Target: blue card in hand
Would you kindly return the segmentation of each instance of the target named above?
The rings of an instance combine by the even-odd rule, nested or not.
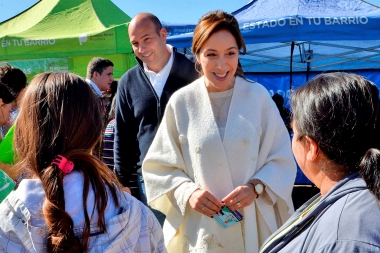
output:
[[[239,222],[243,219],[243,216],[237,211],[231,211],[227,206],[223,206],[221,211],[220,211],[216,214],[213,215],[213,217],[223,228],[227,228]]]

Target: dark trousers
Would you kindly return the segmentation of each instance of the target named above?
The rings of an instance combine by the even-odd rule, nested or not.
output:
[[[149,207],[161,225],[162,227],[166,217],[163,213],[155,209],[150,207],[147,202],[147,200],[145,186],[144,180],[142,175],[141,174],[137,174],[137,182],[140,195],[140,201],[144,204]]]

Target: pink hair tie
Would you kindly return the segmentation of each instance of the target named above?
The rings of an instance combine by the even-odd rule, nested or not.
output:
[[[74,164],[72,161],[68,160],[63,156],[61,155],[57,155],[53,160],[51,164],[52,165],[54,164],[58,166],[58,167],[64,174],[68,174],[69,173],[73,170]]]

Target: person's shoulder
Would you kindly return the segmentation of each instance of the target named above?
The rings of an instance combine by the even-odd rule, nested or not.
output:
[[[203,77],[199,77],[201,78],[198,78],[189,84],[177,90],[172,96],[183,96],[187,94],[192,95],[194,91],[198,91],[200,87],[199,86],[203,84],[202,79],[203,81]]]
[[[373,221],[380,220],[380,210],[375,197],[368,189],[363,189],[354,191],[344,195],[342,192],[342,197],[332,204],[328,213],[331,220],[330,224],[333,224],[333,220],[338,220],[338,233],[339,239],[356,239],[364,241],[368,239],[367,237],[372,233],[371,231],[380,231],[380,223]]]
[[[235,81],[241,85],[243,85],[248,89],[254,92],[260,92],[267,93],[269,97],[269,93],[268,91],[264,86],[257,82],[252,80],[250,80],[244,77],[237,76]]]
[[[195,66],[195,56],[182,53],[178,52],[175,52],[174,57],[174,63],[177,64],[181,64],[181,68],[183,64],[184,65],[193,68],[195,72],[194,64]]]
[[[204,79],[202,77],[195,80],[191,83],[179,89],[175,92],[173,94],[170,98],[169,101],[169,103],[178,103],[185,102],[186,104],[186,101],[190,100],[190,101],[195,99],[194,96],[198,96],[196,94],[198,93],[201,87],[199,86],[203,84],[202,80]]]
[[[126,73],[124,73],[120,79],[121,80],[127,79],[128,77],[133,76],[134,76],[140,72],[141,70],[138,64],[136,65],[128,70],[127,69]]]
[[[129,85],[134,83],[141,78],[142,74],[143,74],[139,66],[140,65],[137,65],[131,68],[132,69],[127,70],[127,72],[122,75],[118,83],[118,89],[123,89],[127,87]]]
[[[184,54],[186,53],[181,53],[176,51],[175,53],[175,57],[180,57],[178,58],[185,61],[189,61],[194,63],[196,59],[194,55]]]
[[[354,252],[376,252],[364,250],[369,248],[374,249],[380,249],[380,236],[372,231],[380,231],[380,223],[375,221],[380,220],[380,209],[373,194],[366,189],[361,189],[363,190],[354,191],[344,195],[328,207],[322,216],[323,224],[320,225],[320,230],[325,236],[327,238],[326,243],[331,242],[342,248],[346,247],[353,249],[362,249]],[[329,226],[330,232],[326,234],[325,226]],[[320,252],[332,252],[327,250],[326,250]],[[328,234],[333,235],[332,239]],[[326,249],[329,247],[327,243]]]
[[[244,97],[249,98],[248,100],[256,104],[261,104],[268,109],[272,107],[275,107],[274,103],[271,98],[269,92],[264,86],[257,82],[241,77],[237,76],[239,77],[236,77],[236,83],[238,86],[237,88],[240,90],[239,94],[244,94]]]

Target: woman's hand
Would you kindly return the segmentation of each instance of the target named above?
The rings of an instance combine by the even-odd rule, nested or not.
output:
[[[194,191],[192,195],[190,196],[189,201],[190,206],[195,210],[210,217],[220,211],[223,205],[222,202],[217,199],[208,191],[198,189],[198,190]]]
[[[233,211],[239,209],[241,209],[253,203],[256,199],[258,197],[254,190],[253,185],[248,183],[248,184],[243,185],[236,188],[229,194],[224,198],[223,197],[222,202]]]

